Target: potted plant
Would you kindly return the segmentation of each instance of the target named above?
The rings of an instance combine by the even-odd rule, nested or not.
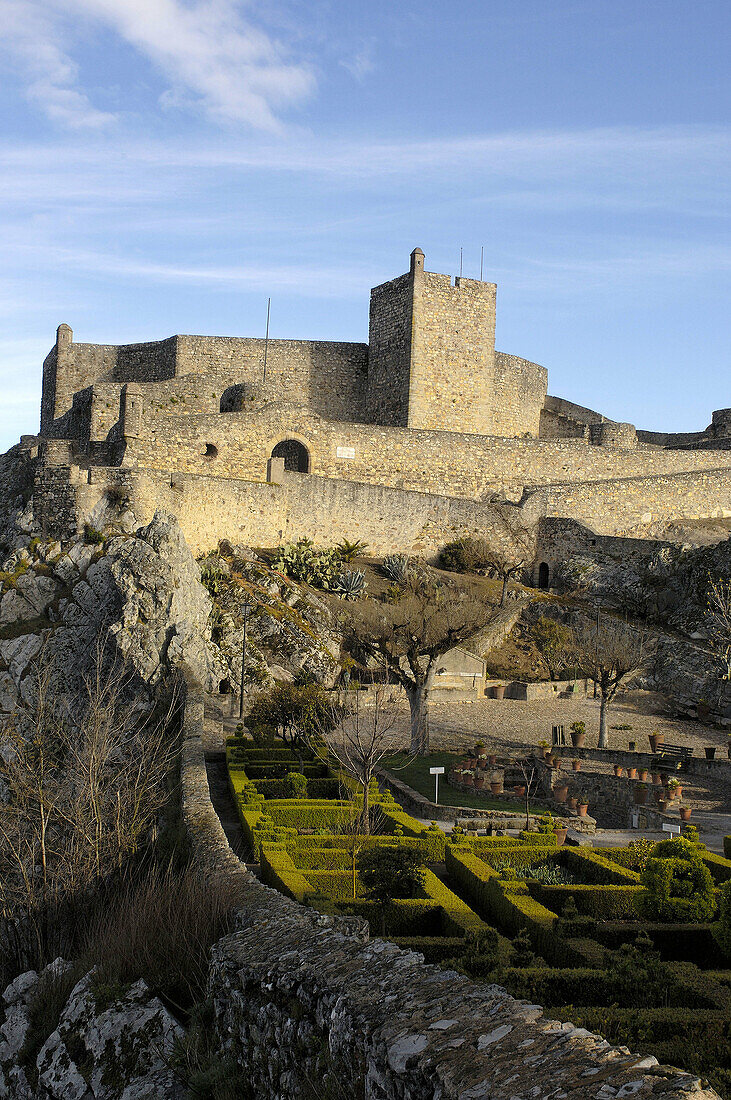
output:
[[[479,758],[484,755],[485,743],[484,741],[477,741],[473,748],[473,752],[475,757]]]
[[[656,753],[658,748],[664,744],[664,733],[656,730],[648,736],[652,753]]]
[[[562,826],[556,825],[553,830],[555,834],[556,838],[556,843],[558,847],[564,844],[567,836],[567,826]]]
[[[682,787],[680,783],[676,778],[673,777],[668,780],[667,787],[668,796],[669,800],[679,800],[682,795]]]
[[[490,788],[493,795],[498,795],[503,793],[503,779],[499,777],[493,777],[490,782]]]
[[[704,752],[705,750],[705,755],[707,760],[714,760],[715,756],[716,748],[715,746],[706,746]]]
[[[570,730],[573,747],[584,747],[586,736],[585,722],[577,721],[571,724]]]
[[[514,793],[518,796],[524,796],[526,791],[525,785],[516,784],[513,788]]]
[[[578,802],[578,798],[575,796],[570,796],[567,800],[567,805],[570,811],[575,812],[577,807]]]
[[[630,766],[627,770],[627,775],[629,779],[636,779],[637,774],[637,770],[635,766]]]
[[[562,782],[553,787],[553,795],[556,802],[563,803],[566,801],[568,793],[568,782]]]
[[[485,777],[484,772],[478,771],[474,776],[473,785],[476,790],[482,790],[485,785]]]
[[[653,773],[652,779],[654,786],[659,786],[663,785],[663,778],[662,773]]]
[[[637,783],[634,789],[634,802],[638,805],[644,805],[647,800],[647,786],[643,783]]]
[[[550,756],[550,748],[547,741],[541,740],[538,744],[539,753],[542,758],[546,761]]]
[[[646,782],[648,778],[648,768],[644,767],[640,767],[638,770],[638,779],[642,782]]]
[[[617,777],[621,777],[623,774],[623,766],[620,764],[614,764],[614,775]]]
[[[463,785],[467,787],[474,787],[474,777],[472,769],[465,769],[463,772],[462,781]]]
[[[680,805],[679,808],[679,812],[681,821],[686,822],[690,821],[691,813],[691,806]]]
[[[588,807],[588,802],[581,800],[577,804],[577,810],[578,816],[583,817],[587,817]]]
[[[494,685],[492,689],[493,698],[497,700],[503,700],[505,693],[505,684],[500,684],[498,685]]]
[[[572,768],[574,772],[579,772],[581,769],[581,760],[577,759],[572,759]]]

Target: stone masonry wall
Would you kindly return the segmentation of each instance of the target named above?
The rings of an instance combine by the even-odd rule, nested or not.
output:
[[[643,476],[662,478],[675,473],[717,468],[731,470],[731,453],[635,450],[591,447],[578,440],[557,441],[491,438],[472,435],[331,422],[320,418],[305,407],[273,403],[265,406],[253,405],[249,412],[178,417],[152,409],[146,411],[143,436],[128,442],[125,464],[254,479],[265,478],[267,461],[276,443],[287,438],[299,439],[310,451],[310,471],[324,476],[350,479],[443,494],[480,497],[493,492],[505,492],[518,499],[525,488],[558,484],[562,493],[566,484]],[[218,452],[214,463],[204,456],[209,442]]]
[[[481,434],[499,434],[494,428],[494,349],[496,285],[457,277],[453,286],[449,276],[417,270],[414,274],[413,291],[413,319],[408,426],[414,428]]]
[[[548,372],[544,367],[516,356],[496,351],[492,407],[492,424],[490,434],[510,436],[529,435],[538,438],[541,419],[541,411],[546,395]]]
[[[632,1096],[644,1100],[718,1100],[715,1094],[690,1075],[659,1065],[654,1057],[634,1055],[575,1025],[546,1019],[540,1007],[515,1000],[500,986],[477,982],[424,963],[422,956],[380,940],[370,941],[363,921],[325,917],[260,884],[233,855],[210,799],[202,744],[203,694],[188,675],[183,727],[181,773],[183,818],[195,852],[213,885],[224,875],[241,898],[236,930],[213,948],[208,990],[214,1006],[214,1034],[221,1057],[233,1060],[261,1100],[301,1100],[315,1081],[324,1093],[336,1085],[373,1100],[471,1100],[499,1096],[545,1098],[568,1095],[574,1100]]]
[[[371,291],[370,306],[367,384],[368,422],[401,427],[408,426],[412,331],[413,325],[413,274],[408,273],[396,279],[376,287]]]
[[[392,489],[387,487],[316,477],[308,474],[286,473],[281,485],[158,472],[96,467],[89,470],[85,481],[76,487],[80,523],[91,521],[109,485],[120,485],[127,493],[139,523],[148,522],[159,507],[177,516],[189,546],[197,554],[215,548],[221,539],[257,546],[270,546],[304,537],[312,538],[318,545],[333,546],[344,538],[366,541],[374,554],[406,552],[433,559],[445,543],[463,535],[490,536],[498,543],[504,537],[505,527],[488,503]],[[527,519],[537,517],[538,499],[519,510]]]

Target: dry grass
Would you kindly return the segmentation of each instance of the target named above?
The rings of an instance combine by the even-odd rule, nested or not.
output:
[[[97,913],[85,936],[81,954],[83,969],[97,968],[99,986],[114,988],[142,979],[179,1014],[184,1015],[205,996],[211,948],[215,942],[230,931],[233,925],[233,914],[238,898],[236,889],[229,879],[211,880],[195,863],[189,862],[181,867],[151,868],[139,880],[121,888],[106,911]]]

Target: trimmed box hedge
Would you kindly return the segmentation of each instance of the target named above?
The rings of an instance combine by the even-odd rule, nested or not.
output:
[[[557,862],[585,882],[605,886],[615,885],[620,886],[638,885],[640,880],[638,873],[607,858],[593,849],[569,847],[561,848],[556,857]]]
[[[628,920],[637,919],[641,916],[640,899],[645,890],[639,885],[584,885],[580,884],[550,885],[533,880],[528,884],[531,895],[552,911],[560,915],[569,898],[573,898],[579,913],[600,920]]]

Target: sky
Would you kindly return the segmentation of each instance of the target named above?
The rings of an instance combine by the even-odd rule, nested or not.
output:
[[[550,392],[651,430],[689,431],[705,428],[714,409],[731,405],[729,377],[729,223],[731,2],[723,0],[340,0],[0,0],[0,451],[38,429],[41,369],[59,323],[69,323],[78,342],[131,343],[182,333],[262,336],[271,295],[271,337],[367,341],[369,288],[407,270],[410,250],[422,247],[428,270],[456,274],[477,277],[484,248],[484,278],[498,283],[497,348],[546,365]]]

